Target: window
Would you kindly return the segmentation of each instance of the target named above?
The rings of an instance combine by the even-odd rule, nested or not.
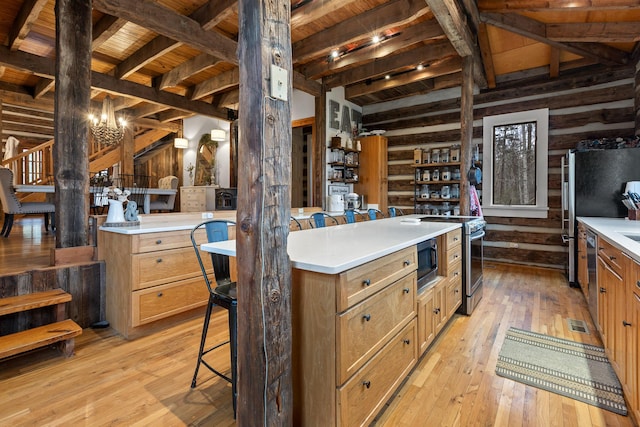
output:
[[[548,175],[548,108],[530,111],[485,117],[483,121],[483,160],[484,173],[482,209],[485,216],[546,218],[548,209],[547,199]]]

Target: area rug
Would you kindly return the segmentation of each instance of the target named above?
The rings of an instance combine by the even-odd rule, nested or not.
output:
[[[620,383],[606,356],[603,348],[513,328],[509,328],[498,358],[496,373],[501,376],[526,384],[581,401],[626,416],[627,411]]]

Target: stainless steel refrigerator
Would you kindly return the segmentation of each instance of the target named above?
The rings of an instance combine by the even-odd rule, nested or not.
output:
[[[579,151],[571,150],[562,160],[562,238],[569,245],[568,276],[569,283],[573,285],[577,283],[576,272],[576,255],[577,217],[614,217],[622,218],[628,215],[627,209],[621,201],[627,181],[640,181],[640,148],[631,148]]]

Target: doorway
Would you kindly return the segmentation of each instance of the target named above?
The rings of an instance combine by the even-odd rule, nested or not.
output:
[[[291,208],[308,207],[312,198],[312,189],[313,179],[312,150],[315,133],[315,118],[297,120],[292,122],[292,148],[291,159],[292,163],[291,170]]]

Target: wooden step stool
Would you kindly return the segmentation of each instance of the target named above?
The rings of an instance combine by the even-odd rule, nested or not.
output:
[[[56,305],[56,322],[38,327],[14,333],[0,337],[0,359],[8,357],[41,347],[56,343],[61,352],[67,357],[71,356],[74,351],[74,337],[82,333],[82,329],[73,320],[65,319],[65,303],[71,301],[71,295],[61,289],[39,292],[0,299],[0,316],[16,313],[43,307]]]

